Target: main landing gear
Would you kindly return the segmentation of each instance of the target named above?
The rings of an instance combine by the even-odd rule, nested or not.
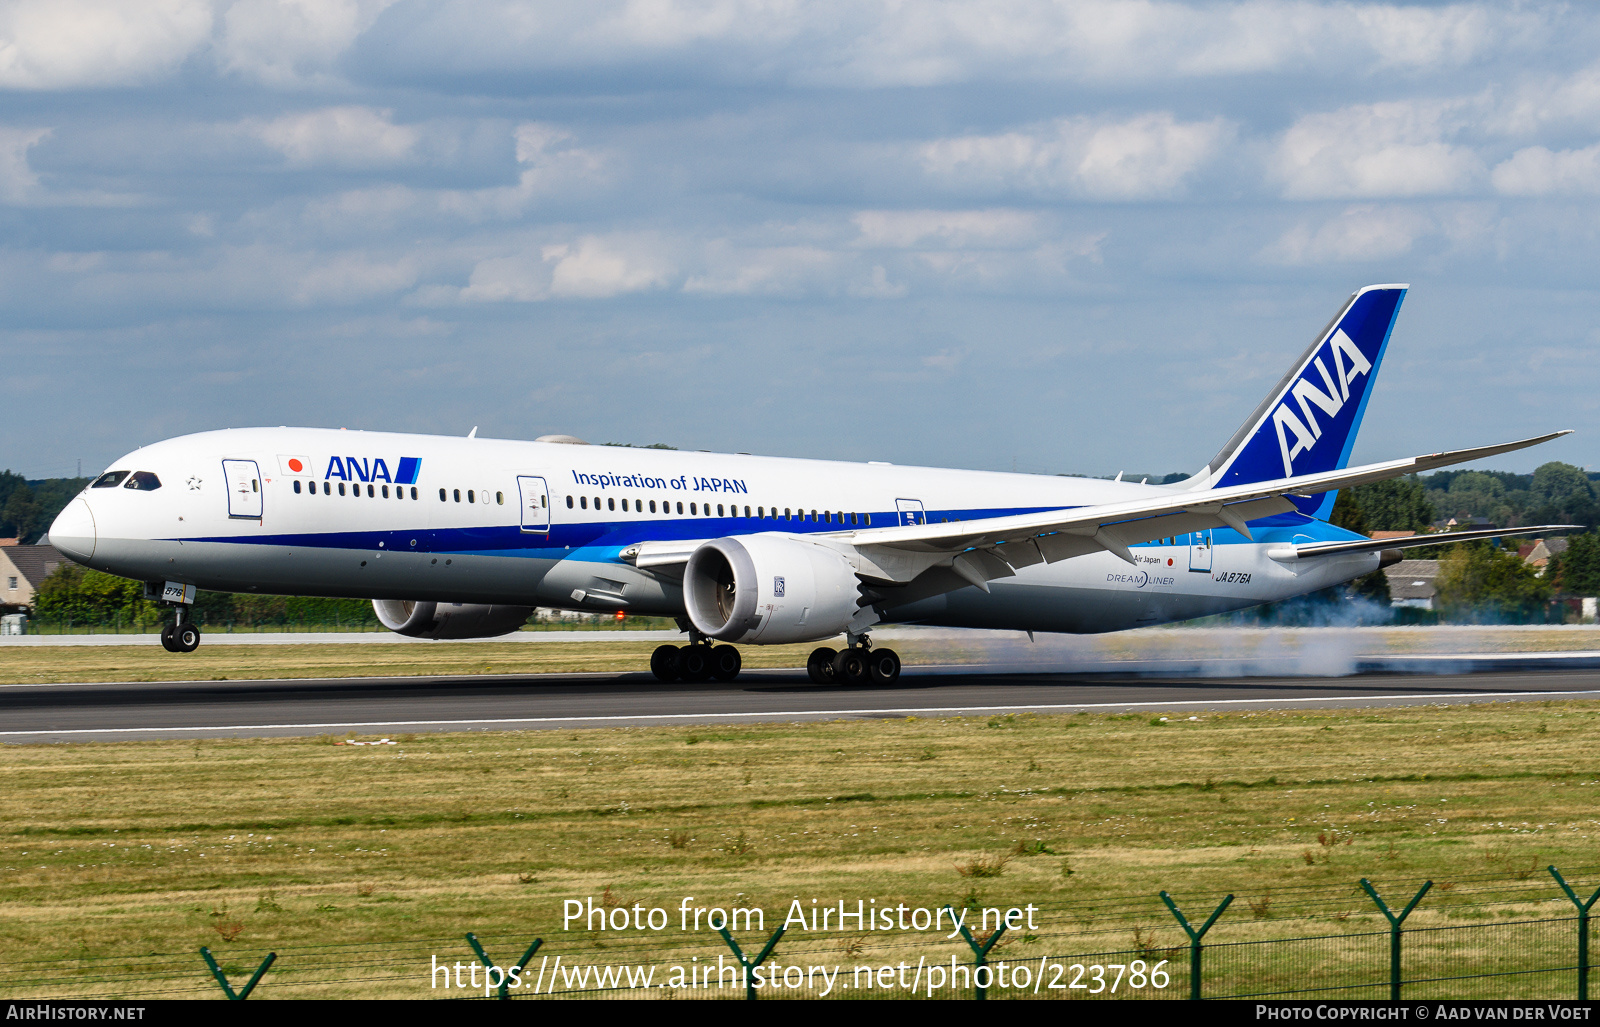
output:
[[[729,645],[713,645],[697,638],[691,645],[681,647],[669,644],[660,646],[653,652],[650,663],[651,670],[660,681],[667,682],[679,680],[693,682],[705,681],[713,678],[722,681],[731,681],[737,677],[742,667],[742,659],[738,649]]]
[[[188,616],[190,609],[188,605],[178,605],[176,609],[175,621],[163,627],[160,638],[163,648],[170,652],[194,652],[200,644],[201,638],[198,626],[191,621]]]
[[[868,638],[862,637],[859,643],[838,651],[828,647],[819,647],[810,654],[807,663],[807,672],[811,679],[819,684],[880,685],[896,682],[901,670],[901,661],[893,650],[884,648],[873,649]]]

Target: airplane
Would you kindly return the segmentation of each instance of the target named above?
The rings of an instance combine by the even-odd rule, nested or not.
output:
[[[1337,490],[1518,450],[1570,433],[1352,467],[1346,465],[1408,285],[1375,285],[1357,290],[1212,460],[1185,481],[1162,483],[590,445],[567,435],[519,441],[289,427],[234,428],[193,434],[142,447],[115,462],[64,509],[48,531],[50,544],[84,566],[145,582],[147,596],[177,612],[160,639],[170,652],[192,652],[201,640],[191,609],[197,590],[367,598],[383,626],[404,636],[441,640],[499,636],[521,628],[534,607],[675,617],[689,644],[659,646],[649,666],[662,681],[733,680],[743,663],[737,646],[823,642],[845,635],[845,648],[817,647],[806,663],[813,681],[854,685],[892,682],[901,674],[898,654],[870,642],[875,625],[898,623],[1076,633],[1106,632],[1225,613],[1338,585],[1399,560],[1403,548],[1499,535],[1547,533],[1571,526],[1476,530],[1376,541],[1328,523]]]

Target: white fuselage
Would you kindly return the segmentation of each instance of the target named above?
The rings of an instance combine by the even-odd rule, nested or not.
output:
[[[1096,479],[629,448],[301,428],[249,428],[200,433],[140,448],[110,468],[153,475],[160,487],[129,488],[127,482],[86,489],[52,529],[51,542],[77,561],[107,572],[150,582],[179,582],[218,591],[540,606],[682,617],[684,601],[675,577],[634,567],[620,555],[636,543],[704,539],[768,532],[800,535],[1078,507],[1171,493],[1167,487]],[[1283,563],[1266,554],[1287,544],[1360,537],[1295,513],[1252,523],[1253,542],[1224,528],[1133,547],[1136,567],[1107,551],[1024,568],[1016,574],[886,611],[886,620],[1039,631],[1098,632],[1191,618],[1286,598],[1348,580],[1379,566],[1375,552]]]

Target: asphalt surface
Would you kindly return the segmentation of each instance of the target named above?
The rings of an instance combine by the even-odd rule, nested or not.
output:
[[[178,738],[241,737],[357,732],[364,737],[441,730],[501,730],[787,721],[1022,712],[1137,711],[1156,715],[1224,710],[1359,707],[1564,699],[1600,700],[1600,661],[1590,654],[1572,658],[1543,654],[1525,657],[1483,657],[1477,664],[1459,657],[1409,664],[1410,672],[1371,670],[1337,677],[1199,676],[1159,671],[1100,673],[1014,672],[980,668],[911,668],[891,687],[816,686],[800,670],[746,671],[735,683],[663,684],[647,674],[563,674],[516,676],[360,678],[28,685],[0,685],[0,742],[13,744]]]

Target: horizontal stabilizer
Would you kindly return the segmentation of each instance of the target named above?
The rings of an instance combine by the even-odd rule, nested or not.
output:
[[[1543,525],[1511,529],[1491,528],[1390,538],[1304,544],[1292,547],[1293,554],[1299,558],[1374,551],[1395,550],[1456,543],[1505,536],[1543,535],[1586,530],[1584,525]],[[1277,557],[1278,551],[1274,550],[1268,554]]]

